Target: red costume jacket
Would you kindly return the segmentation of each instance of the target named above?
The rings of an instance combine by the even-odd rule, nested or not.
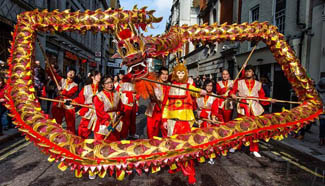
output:
[[[233,86],[234,83],[233,80],[226,80],[228,81],[221,80],[223,81],[218,81],[216,85],[216,90],[218,95],[221,95],[227,97],[230,91]],[[219,108],[221,109],[225,109],[224,107],[224,105],[225,107],[224,102],[225,104],[224,99],[221,99],[220,105]],[[230,108],[228,109],[233,109],[233,105],[231,101],[230,103]],[[226,95],[227,91],[229,91],[228,94],[227,93]]]
[[[117,91],[105,91],[103,90],[94,97],[93,102],[94,106],[95,106],[97,118],[97,122],[94,128],[95,135],[98,131],[99,133],[100,125],[103,125],[108,126],[113,124],[111,123],[117,121],[117,116],[118,118],[121,110],[122,110],[122,106],[119,94]],[[111,135],[115,137],[110,139],[118,140],[118,132],[114,131]]]
[[[206,96],[198,98],[196,100],[198,108],[198,114],[199,118],[203,118],[205,119],[212,120],[212,116],[216,116],[217,120],[223,122],[223,118],[222,115],[220,115],[219,111],[219,107],[221,100],[218,98],[207,95]],[[199,123],[201,124],[205,122],[204,121],[199,119]]]
[[[262,85],[259,81],[253,80],[241,79],[243,80],[236,81],[234,85],[232,90],[230,91],[230,95],[235,94],[238,92],[238,96],[242,97],[253,98],[269,99],[265,97],[264,89],[263,91]],[[257,116],[261,115],[264,111],[263,107],[260,105],[267,105],[271,103],[267,102],[251,100],[246,100],[244,99],[240,101],[249,103],[249,105],[242,104],[238,104],[237,108],[237,112],[242,115],[250,116],[251,115]]]

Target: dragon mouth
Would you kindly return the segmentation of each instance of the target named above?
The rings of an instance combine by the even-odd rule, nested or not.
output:
[[[132,75],[133,78],[138,79],[139,79],[147,75],[148,73],[148,69],[147,64],[144,60],[143,62],[137,63],[132,65],[128,67],[128,73]]]
[[[148,74],[148,70],[147,63],[145,60],[145,56],[140,52],[126,57],[126,59],[124,62],[124,64],[128,67],[128,71],[127,72],[132,75],[132,78],[138,79],[143,77],[147,75]]]

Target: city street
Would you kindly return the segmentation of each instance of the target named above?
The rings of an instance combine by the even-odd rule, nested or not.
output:
[[[239,152],[231,153],[224,157],[218,157],[213,165],[206,163],[201,164],[197,163],[196,169],[197,173],[196,177],[198,181],[196,185],[232,185],[237,186],[264,185],[322,185],[322,179],[317,177],[303,169],[306,168],[314,172],[316,167],[320,174],[325,167],[322,162],[310,159],[304,156],[270,144],[261,142],[260,146],[263,158],[255,158],[243,150]],[[150,185],[154,186],[163,185],[169,185],[173,186],[180,185],[187,185],[187,179],[179,172],[175,174],[169,174],[168,169],[164,169],[157,173],[144,174],[140,176],[134,173],[130,176],[126,176],[123,181],[118,181],[111,177],[107,176],[104,179],[98,178],[94,180],[89,180],[88,175],[84,175],[81,179],[75,177],[73,171],[68,170],[61,172],[57,167],[58,163],[51,163],[47,161],[48,156],[41,153],[38,148],[26,141],[21,137],[0,146],[0,170],[1,174],[0,181],[0,185],[17,186],[15,185],[25,186],[23,185],[44,186],[50,185],[52,186],[75,185],[81,186],[86,185]],[[141,101],[137,123],[138,134],[145,138],[144,134],[146,122],[144,112],[146,103]],[[298,162],[298,165],[293,165],[286,160]]]
[[[325,186],[325,0],[296,1],[280,0],[81,0],[0,0],[0,186],[180,186],[193,184],[197,186]],[[107,145],[99,140],[118,141]],[[68,134],[62,129],[67,129],[72,135],[75,131],[79,138]],[[243,144],[251,146],[233,149]],[[192,157],[195,164],[195,180],[192,161]],[[150,117],[147,125],[146,108]],[[214,159],[206,159],[222,153]],[[136,113],[136,128],[134,119]]]

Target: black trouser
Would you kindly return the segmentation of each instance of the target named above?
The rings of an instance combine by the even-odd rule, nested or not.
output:
[[[4,113],[6,110],[5,105],[4,107],[1,103],[0,105],[0,133],[2,133],[3,129],[3,125],[1,121],[1,118]]]
[[[325,119],[319,119],[320,123],[319,130],[319,137],[321,138],[325,138]]]

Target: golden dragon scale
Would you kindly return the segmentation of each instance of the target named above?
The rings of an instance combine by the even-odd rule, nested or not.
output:
[[[144,171],[158,172],[162,167],[176,168],[178,162],[185,162],[191,159],[196,159],[200,162],[204,162],[205,158],[214,158],[220,155],[226,155],[228,150],[242,145],[248,145],[253,141],[274,139],[281,140],[291,131],[297,131],[305,125],[317,118],[322,111],[322,103],[305,70],[301,65],[294,52],[286,42],[283,35],[277,31],[276,27],[265,22],[261,23],[255,22],[250,24],[212,25],[176,26],[171,28],[169,32],[161,36],[151,37],[145,37],[144,41],[155,45],[155,51],[151,52],[151,56],[165,55],[178,51],[185,42],[213,42],[236,41],[262,41],[267,45],[287,77],[302,104],[290,110],[285,110],[280,113],[268,114],[257,117],[246,117],[228,122],[224,126],[198,129],[190,133],[165,138],[147,139],[131,141],[120,141],[108,143],[89,139],[85,140],[65,130],[47,115],[42,112],[39,104],[34,95],[33,80],[31,64],[37,31],[54,32],[81,31],[107,32],[114,33],[115,25],[132,24],[143,24],[148,25],[162,20],[153,16],[153,12],[143,8],[130,10],[101,10],[80,12],[58,11],[49,12],[36,10],[23,13],[19,15],[13,33],[8,63],[10,67],[9,72],[8,87],[6,94],[8,101],[6,106],[11,112],[15,124],[22,133],[45,153],[49,155],[49,161],[55,161],[60,162],[58,166],[60,170],[64,170],[68,167],[75,172],[76,177],[80,177],[85,173],[96,173],[103,178],[108,172],[111,176],[116,171],[131,174],[134,169],[140,174]]]

